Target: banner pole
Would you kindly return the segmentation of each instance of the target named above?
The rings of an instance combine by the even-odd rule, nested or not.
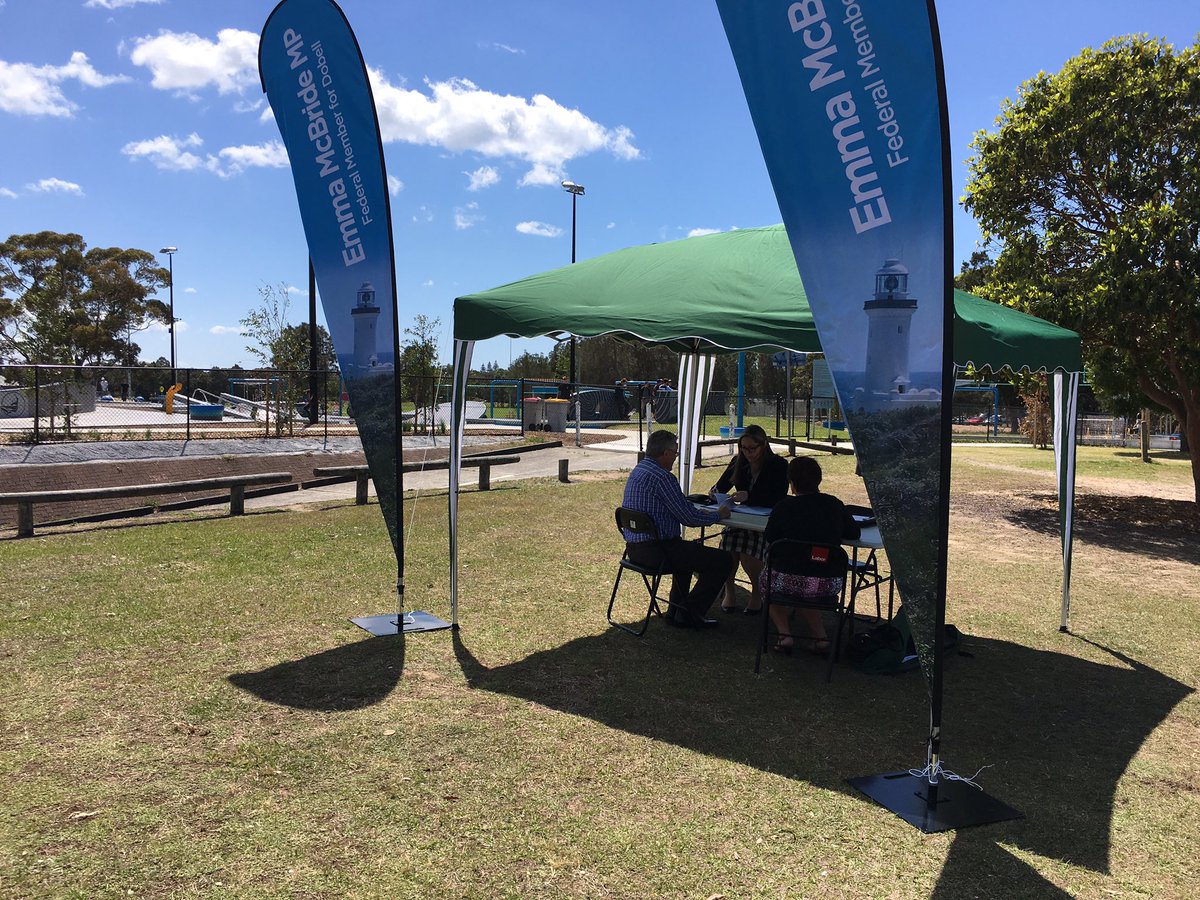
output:
[[[376,636],[448,628],[450,623],[420,611],[405,615],[402,402],[400,378],[400,328],[389,188],[377,111],[362,51],[345,15],[335,0],[281,0],[268,16],[259,41],[259,74],[287,152],[312,266],[367,460],[375,480],[379,501],[396,557],[397,612],[351,620]],[[376,351],[376,329],[391,303],[391,359]],[[335,127],[341,128],[342,140],[331,138]],[[392,380],[390,400],[386,380]]]

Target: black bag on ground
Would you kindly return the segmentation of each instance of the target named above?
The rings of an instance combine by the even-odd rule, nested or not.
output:
[[[905,610],[901,607],[891,621],[882,623],[865,632],[854,635],[848,643],[846,650],[847,656],[860,670],[874,674],[886,674],[910,671],[920,667]],[[946,624],[944,628],[943,650],[953,650],[960,644],[962,634],[954,625]]]

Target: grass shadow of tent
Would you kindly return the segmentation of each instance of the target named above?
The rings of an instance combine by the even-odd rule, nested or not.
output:
[[[1195,502],[1142,496],[1125,496],[1094,494],[1078,494],[1075,503],[1074,538],[1077,543],[1191,563],[1200,564],[1200,548],[1195,539],[1200,522]],[[1025,502],[1006,511],[1005,518],[1011,523],[1041,534],[1057,537],[1060,529],[1057,494],[1030,494]]]
[[[382,702],[395,688],[403,673],[405,643],[403,635],[390,635],[356,641],[296,660],[290,660],[256,672],[236,673],[226,677],[231,684],[267,702],[299,709],[333,712],[343,712],[367,707]]]
[[[471,687],[526,699],[639,735],[859,797],[844,781],[845,777],[892,770],[921,762],[927,702],[920,678],[870,677],[842,666],[831,684],[821,682],[822,660],[778,660],[765,678],[753,678],[745,640],[732,646],[710,643],[708,636],[657,629],[640,642],[613,631],[581,638],[506,665],[488,669],[455,634],[455,652]],[[963,645],[975,658],[949,660],[946,700],[948,764],[961,770],[983,761],[996,765],[980,777],[989,793],[1025,812],[1028,819],[990,826],[969,837],[957,836],[938,888],[942,896],[965,896],[996,887],[985,872],[1000,870],[1022,882],[1043,884],[1042,878],[994,842],[1000,842],[1104,873],[1109,870],[1110,826],[1117,783],[1146,738],[1191,690],[1188,686],[1111,650],[1105,663],[991,639],[971,638]],[[711,664],[696,662],[701,652]],[[987,864],[960,864],[965,859]]]

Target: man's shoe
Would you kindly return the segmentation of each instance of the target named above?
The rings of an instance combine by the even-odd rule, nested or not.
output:
[[[685,620],[686,616],[681,611],[677,616],[675,607],[669,607],[663,612],[662,617],[667,624],[674,627],[688,627],[688,623]]]

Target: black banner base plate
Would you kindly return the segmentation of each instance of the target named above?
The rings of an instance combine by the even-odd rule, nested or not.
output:
[[[438,617],[420,610],[416,610],[404,614],[401,627],[396,613],[354,618],[350,619],[354,624],[375,636],[382,636],[442,630],[451,628],[450,623]]]
[[[967,783],[943,779],[934,787],[928,781],[903,771],[846,779],[849,784],[924,833],[928,834],[1022,818],[1024,814]]]

